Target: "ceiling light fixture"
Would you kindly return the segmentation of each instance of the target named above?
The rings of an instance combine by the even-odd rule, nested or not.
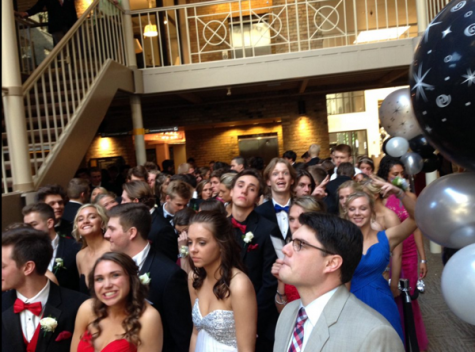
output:
[[[148,17],[148,21],[149,20],[148,24],[145,26],[144,31],[144,37],[154,37],[158,36],[157,26],[155,24],[151,24],[149,15]],[[149,9],[151,9],[151,0],[149,0]]]

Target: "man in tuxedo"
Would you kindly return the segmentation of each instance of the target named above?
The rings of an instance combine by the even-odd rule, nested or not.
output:
[[[281,239],[286,242],[290,239],[289,222],[289,215],[288,217],[291,199],[292,186],[296,178],[296,173],[293,167],[284,158],[273,158],[264,171],[264,179],[271,190],[272,198],[268,201],[256,208],[256,212],[278,225],[281,233]]]
[[[311,166],[316,165],[320,163],[320,159],[318,156],[321,148],[320,145],[316,144],[312,144],[309,148],[308,153],[310,157],[310,159],[306,164],[307,166]]]
[[[337,173],[336,172],[339,165],[344,162],[349,162],[351,163],[353,161],[352,156],[352,147],[346,144],[339,144],[333,150],[331,155],[332,161],[335,166],[334,171],[331,177],[331,180],[333,180],[337,177]],[[358,174],[362,172],[359,168],[354,167],[355,174]]]
[[[45,203],[52,207],[54,211],[55,219],[55,230],[58,235],[65,237],[71,237],[73,226],[69,221],[63,219],[64,210],[65,210],[66,197],[66,193],[63,188],[63,187],[57,184],[42,186],[38,191],[36,197],[36,202]]]
[[[143,181],[133,181],[123,184],[122,200],[121,204],[134,203],[141,203],[146,205],[151,215],[152,219],[151,227],[148,235],[148,239],[155,250],[170,258],[171,261],[176,261],[178,256],[177,237],[173,227],[170,224],[160,213],[160,209],[155,207],[155,197],[149,185]]]
[[[2,351],[69,352],[77,312],[80,306],[88,297],[78,292],[58,286],[46,278],[45,274],[53,254],[53,250],[48,234],[31,228],[16,228],[2,234],[2,298]],[[41,327],[40,321],[49,318],[58,325],[49,331]]]
[[[234,157],[231,161],[231,170],[235,170],[238,173],[247,168],[247,163],[245,158],[241,156],[236,156],[238,157]]]
[[[254,286],[257,295],[258,313],[256,351],[271,351],[273,346],[273,336],[278,314],[275,306],[274,299],[277,288],[277,281],[271,273],[272,266],[277,258],[271,237],[275,237],[279,241],[281,236],[277,225],[266,219],[254,211],[255,205],[263,191],[264,184],[258,172],[253,169],[246,169],[237,175],[233,181],[231,190],[232,204],[233,202],[231,220],[237,241],[241,247],[241,255],[249,276]],[[252,239],[246,243],[244,237],[248,233],[252,233]]]
[[[88,202],[90,198],[90,194],[89,181],[85,179],[79,178],[74,178],[69,181],[67,191],[67,195],[70,201],[66,204],[64,212],[63,218],[70,223],[73,224],[76,215],[80,207],[84,204]]]
[[[219,192],[220,180],[221,177],[224,173],[224,171],[220,169],[215,169],[217,170],[212,171],[210,175],[210,181],[212,189],[212,197],[214,197],[218,196]]]
[[[348,162],[342,162],[338,167],[336,173],[337,177],[329,182],[326,187],[327,196],[323,199],[327,207],[327,212],[338,215],[339,214],[339,210],[338,189],[344,182],[352,180],[355,174],[354,168],[352,164]]]
[[[76,255],[82,247],[75,240],[61,236],[56,231],[54,225],[54,211],[50,206],[44,203],[38,203],[25,206],[22,211],[24,222],[37,230],[42,231],[48,234],[50,239],[53,250],[53,254],[47,269],[54,273],[60,286],[79,291],[79,276],[76,263]]]
[[[160,210],[161,210],[161,214],[165,220],[174,226],[173,218],[176,213],[186,207],[190,200],[192,196],[192,189],[190,185],[182,181],[178,180],[175,180],[170,182],[167,188],[165,202]]]
[[[188,352],[192,330],[192,321],[190,297],[188,290],[186,273],[171,260],[151,248],[147,238],[151,224],[151,216],[148,208],[144,204],[136,203],[118,205],[110,210],[110,216],[105,237],[110,241],[111,251],[125,253],[133,259],[139,268],[139,275],[150,278],[148,300],[160,313],[163,325],[164,336],[163,343],[163,351],[178,352]]]
[[[43,11],[46,6],[48,14],[48,32],[52,34],[54,45],[57,45],[58,43],[75,23],[77,20],[77,15],[75,5],[75,0],[39,0],[35,5],[26,11],[18,13],[21,17],[28,17]]]
[[[334,215],[319,213],[302,213],[298,219],[302,226],[293,235],[293,241],[283,248],[285,256],[278,276],[285,283],[296,286],[301,299],[287,304],[279,318],[275,334],[274,352],[301,351],[376,351],[403,352],[404,348],[398,335],[386,319],[377,312],[359,300],[346,289],[345,283],[349,282],[361,258],[363,249],[363,237],[360,230],[353,224]]]

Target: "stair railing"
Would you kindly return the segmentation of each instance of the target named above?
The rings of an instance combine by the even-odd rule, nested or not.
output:
[[[48,154],[54,152],[55,145],[70,122],[94,83],[97,76],[106,61],[113,60],[126,66],[127,62],[123,17],[124,13],[123,9],[108,0],[94,0],[70,30],[32,74],[23,85],[23,93],[25,104],[25,113],[33,178],[38,174],[47,161]]]

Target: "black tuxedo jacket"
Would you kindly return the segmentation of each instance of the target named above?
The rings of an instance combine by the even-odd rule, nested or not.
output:
[[[327,196],[323,199],[327,207],[327,212],[329,213],[339,215],[339,205],[338,194],[337,192],[339,187],[345,182],[351,180],[351,178],[347,176],[336,176],[338,177],[328,183],[326,187]]]
[[[55,230],[57,234],[63,237],[72,237],[72,235],[73,225],[68,221],[64,219],[61,219],[61,221],[59,225],[55,226]]]
[[[274,341],[274,334],[278,316],[274,301],[277,288],[277,280],[271,273],[272,266],[277,258],[275,250],[271,240],[271,236],[280,237],[281,235],[277,225],[266,219],[260,215],[255,211],[250,213],[245,222],[246,226],[246,233],[251,231],[254,237],[249,244],[245,243],[242,237],[243,235],[239,229],[234,228],[235,237],[241,247],[241,257],[247,270],[247,273],[253,284],[257,295],[258,313],[258,321],[257,332],[259,338],[263,337],[269,341]],[[250,250],[250,246],[258,246]]]
[[[61,332],[67,331],[73,334],[77,311],[82,303],[89,298],[89,297],[78,292],[67,289],[50,282],[50,291],[44,313],[44,317],[51,317],[57,319],[58,325],[53,333],[40,333],[37,345],[36,352],[70,352],[71,338],[56,342],[55,340]],[[17,297],[15,290],[11,290],[2,294],[2,351],[9,352],[22,352],[26,351],[19,315],[13,312],[13,306]]]
[[[306,163],[307,166],[311,166],[316,165],[320,163],[320,158],[318,157],[314,157],[316,158],[312,158],[309,162]]]
[[[187,282],[187,274],[173,262],[158,252],[157,253],[152,247],[140,271],[140,275],[150,272],[149,295],[148,299],[151,303],[160,313],[163,325],[164,336],[163,345],[163,352],[188,352],[189,348],[193,325],[192,324],[191,305]]]
[[[177,260],[178,252],[178,243],[177,241],[178,237],[174,229],[171,225],[169,221],[163,215],[163,211],[161,207],[157,207],[152,214],[152,220],[151,229],[149,233],[148,238],[150,241],[153,248],[160,253],[161,253],[174,262],[178,261]]]
[[[60,236],[59,243],[55,259],[59,258],[63,259],[64,267],[55,270],[55,266],[53,269],[60,286],[67,288],[72,290],[79,291],[79,276],[76,263],[76,255],[79,251],[81,249],[81,245],[74,240],[70,238],[66,238]]]
[[[74,202],[68,202],[65,207],[62,219],[63,219],[72,224],[74,223],[74,220],[77,213],[82,204],[81,204]]]
[[[30,17],[31,16],[40,12],[46,7],[48,14],[48,31],[51,33],[60,31],[64,28],[68,29],[72,27],[77,20],[77,15],[75,5],[75,0],[64,0],[62,6],[58,0],[39,0],[35,5],[26,11]]]
[[[284,244],[289,241],[290,241],[291,237],[290,230],[290,224],[287,233],[286,239],[284,239],[283,235],[282,235],[278,225],[278,223],[272,200],[271,199],[266,202],[265,202],[256,208],[255,211],[260,215],[273,223],[278,226],[277,227],[278,233],[274,235],[274,237],[278,237],[282,240]]]

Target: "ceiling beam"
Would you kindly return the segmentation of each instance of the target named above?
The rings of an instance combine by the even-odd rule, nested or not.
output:
[[[198,104],[202,103],[202,99],[197,95],[193,93],[179,93],[181,94],[177,94],[177,96],[181,97],[181,98],[190,102],[194,104]]]
[[[394,70],[383,76],[379,81],[379,83],[384,84],[382,85],[388,84],[392,82],[405,75],[408,76],[409,73],[407,68],[407,70]]]
[[[305,91],[309,82],[309,79],[304,79],[301,83],[299,89],[299,94],[303,94]]]

